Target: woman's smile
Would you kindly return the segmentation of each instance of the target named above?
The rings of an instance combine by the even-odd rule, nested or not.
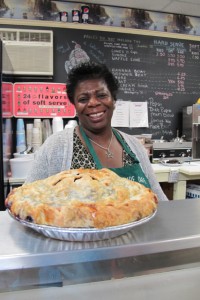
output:
[[[105,114],[105,112],[97,112],[99,113],[94,113],[88,114],[88,116],[91,120],[92,121],[97,122],[102,120],[102,116],[103,118]]]

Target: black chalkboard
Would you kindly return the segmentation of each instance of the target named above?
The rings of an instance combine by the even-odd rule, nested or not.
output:
[[[164,139],[170,140],[176,136],[178,130],[181,135],[182,113],[182,107],[189,105],[194,104],[200,96],[200,39],[194,39],[187,40],[180,37],[171,35],[170,37],[136,34],[120,32],[113,32],[75,29],[60,29],[55,29],[55,80],[62,82],[67,75],[67,71],[73,64],[85,59],[89,59],[93,61],[106,63],[120,81],[121,87],[118,95],[118,99],[129,101],[147,101],[149,114],[149,128],[123,128],[124,131],[132,134],[153,133],[153,138],[159,138],[164,135]]]
[[[126,101],[147,101],[149,114],[149,128],[121,128],[122,130],[131,134],[152,133],[154,140],[162,136],[167,140],[173,139],[176,135],[178,129],[181,136],[182,130],[182,108],[186,106],[194,104],[200,96],[200,37],[195,36],[138,30],[110,28],[102,26],[84,25],[71,26],[67,24],[65,28],[61,26],[52,28],[54,32],[54,74],[53,81],[62,83],[66,81],[68,69],[75,63],[89,59],[93,61],[106,63],[119,80],[121,87],[117,98]]]

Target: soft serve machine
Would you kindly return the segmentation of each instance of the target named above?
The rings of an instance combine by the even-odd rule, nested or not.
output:
[[[183,117],[182,121],[183,129],[183,134],[185,135],[186,139],[192,142],[192,157],[195,161],[196,160],[200,159],[200,104],[193,104],[195,105],[184,107],[183,110]]]

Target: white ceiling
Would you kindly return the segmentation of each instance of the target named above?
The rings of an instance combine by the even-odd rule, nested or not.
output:
[[[116,6],[122,7],[139,8],[143,9],[168,13],[176,13],[183,14],[189,16],[195,16],[200,17],[200,0],[122,0],[86,0],[85,3],[98,4]],[[70,2],[82,2],[79,0],[70,0]],[[63,0],[66,1],[67,3],[67,0]]]

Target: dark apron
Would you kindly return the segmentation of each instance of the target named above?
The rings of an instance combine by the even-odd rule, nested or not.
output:
[[[134,162],[132,165],[125,166],[120,168],[107,168],[114,172],[121,177],[127,178],[127,179],[138,182],[149,188],[150,188],[150,184],[142,169],[138,160],[135,155],[130,149],[124,141],[118,132],[114,129],[112,129],[116,137],[126,152],[133,158]],[[92,156],[97,167],[97,169],[102,169],[103,167],[100,162],[98,157],[89,139],[81,126],[79,126],[80,128],[80,132],[87,146],[89,151]]]

